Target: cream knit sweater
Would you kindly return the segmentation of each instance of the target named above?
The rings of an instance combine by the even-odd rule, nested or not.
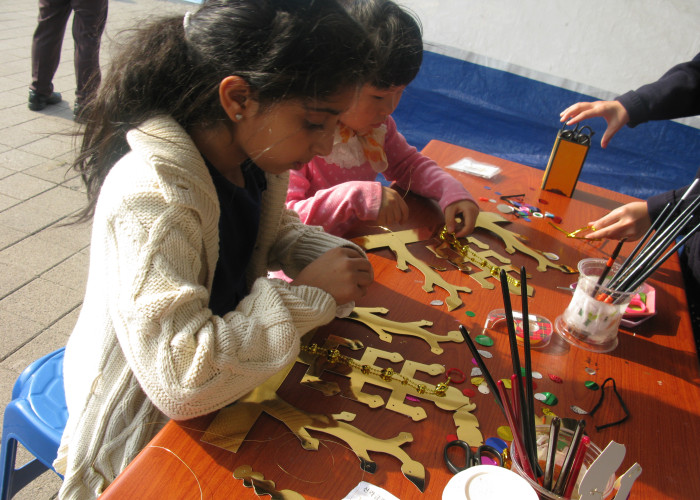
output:
[[[289,175],[267,175],[267,189],[263,194],[259,234],[247,274],[251,292],[236,308],[222,317],[213,316],[207,305],[218,254],[219,206],[215,189],[202,157],[189,136],[171,117],[158,117],[127,133],[131,151],[112,168],[101,190],[93,222],[89,276],[80,317],[66,347],[64,366],[64,379],[69,418],[54,467],[66,476],[58,497],[82,500],[97,497],[169,419],[187,419],[207,414],[230,404],[294,360],[299,351],[299,338],[310,330],[333,320],[337,306],[333,297],[320,289],[265,278],[268,270],[282,269],[290,278],[328,249],[353,244],[301,223],[295,213],[284,208]]]

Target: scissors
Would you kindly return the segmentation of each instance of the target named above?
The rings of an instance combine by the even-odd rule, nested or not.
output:
[[[480,445],[474,453],[469,444],[461,440],[453,440],[445,445],[443,455],[447,467],[454,475],[467,469],[472,466],[481,465],[481,460],[482,456],[487,456],[496,462],[498,466],[503,467],[503,458],[500,452],[492,446],[488,445]],[[455,447],[460,448],[464,450],[465,458],[465,466],[461,467],[454,464],[448,454],[449,449]]]

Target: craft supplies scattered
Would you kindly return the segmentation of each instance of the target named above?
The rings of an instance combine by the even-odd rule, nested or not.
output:
[[[505,195],[501,195],[499,198],[509,204],[501,204],[497,205],[497,209],[504,214],[512,214],[526,221],[530,221],[530,216],[543,219],[549,218],[561,223],[561,218],[548,212],[543,212],[539,207],[528,204],[524,201],[525,194]],[[540,199],[539,201],[542,202],[547,203],[545,200]],[[496,200],[489,200],[494,202]]]
[[[461,323],[459,326],[459,330],[478,365],[481,370],[485,380],[489,388],[493,394],[502,412],[505,412],[502,401],[496,387],[497,387],[491,375],[486,367],[480,354],[470,336],[468,331]]]
[[[480,256],[466,244],[463,244],[454,234],[447,231],[447,227],[445,225],[438,235],[439,239],[447,244],[464,258],[480,267],[480,268],[488,270],[489,273],[494,276],[503,270],[499,267],[492,264]],[[508,282],[515,287],[520,287],[520,280],[507,275],[506,274]]]
[[[446,168],[465,173],[488,179],[491,179],[500,173],[501,169],[499,167],[486,163],[477,161],[469,157],[465,157],[450,165],[446,166]]]
[[[549,392],[542,392],[534,394],[534,398],[541,402],[550,406],[554,406],[558,403],[558,399],[553,393]]]
[[[655,297],[656,297],[655,288],[647,283],[644,283],[637,294],[633,296],[621,320],[621,325],[630,328],[638,326],[647,320],[656,315],[656,310]]]
[[[352,358],[344,355],[337,349],[327,349],[314,343],[307,346],[302,344],[301,351],[326,358],[327,361],[333,364],[347,365],[352,368],[359,370],[364,374],[374,375],[386,382],[396,381],[402,385],[406,385],[412,388],[419,394],[433,394],[440,397],[444,397],[450,382],[449,378],[444,382],[440,382],[433,388],[428,384],[419,383],[415,380],[397,373],[391,368],[384,368],[363,364]]]
[[[613,390],[617,398],[619,404],[625,415],[623,418],[609,423],[595,426],[598,431],[623,423],[629,418],[630,414],[628,409],[617,389],[615,381],[612,377],[608,377],[600,387],[601,393],[599,401],[589,413],[592,417],[596,413],[601,406],[603,402],[605,394],[605,387],[608,382],[612,382]]]
[[[543,316],[535,314],[528,314],[529,322],[529,337],[531,348],[536,349],[541,349],[547,346],[550,342],[553,331],[553,325],[551,321]],[[484,331],[489,330],[494,330],[500,322],[506,318],[505,309],[495,309],[488,313],[484,326]],[[513,311],[513,318],[515,325],[515,331],[518,343],[523,344],[524,335],[523,314],[519,311]]]
[[[555,329],[563,338],[576,347],[596,352],[607,352],[616,348],[618,344],[618,331],[621,319],[632,297],[637,291],[622,292],[608,288],[609,282],[598,286],[599,277],[607,266],[607,261],[603,259],[588,258],[580,261],[578,267],[580,273],[573,297],[562,315],[555,319]],[[614,264],[612,269],[615,273],[620,264]],[[615,299],[605,299],[615,293]]]
[[[463,383],[466,379],[465,373],[461,370],[457,368],[451,368],[446,371],[446,376],[453,382],[451,383],[459,384]]]
[[[581,233],[592,231],[595,231],[595,228],[591,226],[587,226],[571,231],[572,232],[567,231],[558,225],[561,221],[552,220],[554,221],[548,221],[550,225],[561,232],[565,234],[567,238],[578,239],[582,239],[590,241],[600,241],[600,238],[588,238],[584,235],[581,235]]]
[[[464,441],[458,439],[448,442],[443,449],[443,458],[449,471],[455,474],[474,466],[482,465],[484,458],[488,457],[492,463],[496,463],[499,467],[503,467],[503,461],[500,450],[497,449],[487,444],[482,445],[476,448],[476,451],[472,451],[470,445]],[[450,451],[452,449],[462,450],[464,457],[460,462],[465,465],[459,465],[453,461]]]
[[[483,335],[478,335],[475,337],[475,341],[481,345],[488,347],[495,345],[493,339],[486,335],[482,334]]]
[[[603,452],[582,431],[576,439],[575,432],[563,425],[563,420],[553,416],[549,425],[538,425],[536,429],[538,462],[544,471],[541,483],[527,476],[521,464],[520,457],[516,453],[515,442],[511,443],[511,468],[523,477],[537,492],[541,500],[562,500],[577,496],[576,491],[584,498],[581,487],[585,488],[596,496],[586,497],[591,499],[610,498],[614,490],[616,465],[613,469],[604,464],[598,467],[598,474],[589,478],[586,484],[584,479]],[[559,482],[561,493],[554,491]],[[568,456],[570,465],[566,466]]]
[[[508,426],[501,426],[497,428],[497,435],[501,438],[509,442],[513,442],[513,436],[511,428]]]

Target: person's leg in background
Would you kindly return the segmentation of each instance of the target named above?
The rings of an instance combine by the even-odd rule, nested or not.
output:
[[[70,0],[39,0],[39,12],[37,28],[34,33],[32,44],[32,84],[30,85],[28,105],[29,109],[37,111],[42,109],[49,104],[55,104],[61,101],[61,95],[53,90],[53,85],[52,81],[59,64],[62,43],[67,22],[71,12]]]
[[[108,5],[107,0],[72,0],[71,4],[74,12],[72,31],[75,49],[74,58],[77,88],[74,109],[75,120],[80,120],[80,112],[84,104],[92,95],[100,84],[101,76],[99,61],[100,43],[107,19]]]

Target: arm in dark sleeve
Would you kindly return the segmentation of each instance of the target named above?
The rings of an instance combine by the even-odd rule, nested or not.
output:
[[[647,206],[651,220],[655,220],[659,215],[666,205],[668,203],[675,204],[683,195],[689,187],[690,185],[678,189],[669,191],[650,197],[647,201]],[[700,187],[696,187],[693,194],[690,195],[684,202],[684,204],[681,209],[688,204],[700,194]],[[700,178],[700,170],[699,168],[696,174],[696,179]],[[696,217],[700,217],[700,209],[695,211]]]
[[[700,114],[700,53],[690,61],[676,65],[663,75],[658,81],[645,85],[634,91],[630,91],[616,98],[626,109],[630,118],[628,125],[632,127],[651,120],[661,120],[692,116]]]

